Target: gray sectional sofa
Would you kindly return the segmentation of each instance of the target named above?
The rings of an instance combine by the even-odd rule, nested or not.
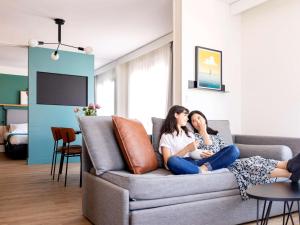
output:
[[[173,175],[163,168],[141,175],[132,174],[127,171],[126,166],[121,154],[113,132],[111,117],[81,117],[80,122],[83,138],[83,215],[94,224],[101,225],[164,225],[168,224],[179,225],[231,225],[256,220],[256,200],[242,201],[234,175],[225,169],[206,174],[188,175]],[[300,139],[292,138],[248,136],[238,135],[232,136],[229,127],[229,121],[209,121],[209,126],[216,129],[221,133],[228,144],[236,143],[240,149],[242,158],[255,155],[282,160],[287,160],[300,151]],[[153,118],[153,128],[152,141],[155,151],[158,151],[159,132],[163,119]],[[282,213],[282,204],[274,203],[272,208],[271,215],[277,215]],[[159,154],[157,154],[159,160],[161,160]]]

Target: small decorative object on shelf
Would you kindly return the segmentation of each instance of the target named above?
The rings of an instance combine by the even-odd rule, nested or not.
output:
[[[20,104],[23,105],[28,105],[28,90],[26,91],[20,91]]]
[[[89,105],[85,107],[79,108],[81,107],[76,107],[75,106],[74,111],[77,117],[82,115],[89,116],[96,116],[97,114],[97,110],[101,108],[99,104],[89,103]]]

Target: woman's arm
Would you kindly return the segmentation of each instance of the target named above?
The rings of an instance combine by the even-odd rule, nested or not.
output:
[[[173,155],[177,156],[181,156],[182,157],[188,153],[195,150],[197,147],[199,143],[198,141],[193,141],[175,154]],[[166,147],[162,146],[161,149],[163,157],[164,163],[166,166],[167,164],[167,162],[169,158],[170,157],[172,156],[171,150]]]
[[[212,145],[213,144],[211,139],[209,135],[206,131],[205,129],[205,132],[201,133],[203,140],[205,145]]]
[[[207,132],[207,128],[206,124],[201,124],[201,126],[199,132],[199,133],[202,137],[204,144],[205,145],[211,145],[213,144],[211,139],[208,133]]]
[[[197,133],[199,134],[195,134],[196,141],[197,140],[199,140],[200,145],[199,143],[198,149],[200,149],[202,150],[201,157],[204,158],[211,157],[212,155],[220,150],[219,147],[219,139],[215,140],[217,139],[210,137],[211,143],[210,145],[207,145],[204,140],[204,138],[201,134]]]
[[[167,162],[169,158],[170,157],[172,156],[171,151],[166,147],[161,147],[161,149],[163,157],[164,166],[167,168],[168,168],[167,166]]]

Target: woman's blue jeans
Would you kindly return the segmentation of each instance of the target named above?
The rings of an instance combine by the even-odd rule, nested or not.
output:
[[[226,147],[225,147],[218,152],[216,153],[212,156],[208,158],[204,158],[199,160],[195,160],[189,157],[185,157],[185,158],[177,156],[172,156],[168,159],[167,164],[167,165],[169,169],[172,173],[177,175],[184,174],[195,174],[199,173],[199,168],[202,164],[207,166],[209,170],[215,170],[228,167],[230,165],[239,157],[240,153],[239,149],[234,145],[230,145]]]

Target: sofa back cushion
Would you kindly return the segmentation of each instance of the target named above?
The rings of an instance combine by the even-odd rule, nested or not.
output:
[[[88,117],[83,117],[79,118],[79,122],[86,148],[89,155],[92,163],[97,175],[99,175],[106,171],[113,170],[120,170],[125,169],[125,164],[120,150],[117,142],[114,135],[112,123],[112,119],[110,116],[102,117],[104,116],[98,117],[90,116]]]
[[[164,122],[164,119],[152,117],[153,128],[152,131],[152,143],[157,157],[159,162],[159,167],[163,167],[163,160],[161,155],[159,152],[159,148],[160,136],[159,138],[161,128]],[[220,135],[223,137],[226,144],[233,144],[232,136],[231,134],[229,121],[227,120],[209,120],[208,123],[209,127],[210,127],[219,131]],[[191,130],[189,126],[187,127]]]
[[[163,159],[161,154],[159,153],[160,131],[164,121],[164,119],[152,117],[152,143],[158,162],[158,167],[163,167]]]
[[[158,163],[154,151],[153,147],[146,131],[142,124],[138,121],[120,117],[116,116],[111,117],[113,121],[113,125],[117,140],[121,149],[130,171],[136,174],[140,174],[148,172],[157,169]]]
[[[229,145],[233,144],[233,141],[231,132],[230,128],[230,124],[228,120],[208,120],[208,126],[212,128],[213,129],[218,130],[220,135],[223,137],[225,143]]]

